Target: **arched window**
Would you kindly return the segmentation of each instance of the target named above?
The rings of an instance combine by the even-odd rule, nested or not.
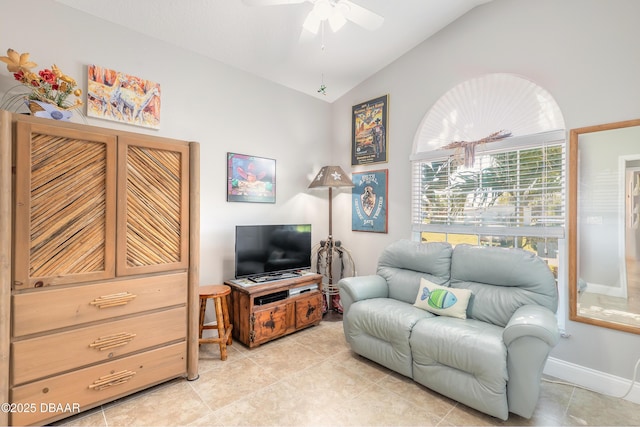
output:
[[[563,117],[553,97],[545,90],[529,80],[516,75],[500,73],[486,75],[463,82],[445,93],[426,114],[415,136],[412,157],[412,230],[422,241],[448,241],[454,244],[462,242],[475,244],[523,248],[534,252],[546,259],[557,275],[559,239],[565,238],[565,155],[566,135]]]

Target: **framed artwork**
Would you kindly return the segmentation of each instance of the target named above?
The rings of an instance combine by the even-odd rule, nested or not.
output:
[[[378,98],[356,105],[352,107],[352,165],[359,165],[388,162],[387,138],[388,118],[388,94]]]
[[[110,69],[94,65],[88,65],[87,103],[87,116],[109,120],[156,129],[160,127],[161,90],[159,84],[151,81]]]
[[[363,172],[354,172],[352,175],[352,180],[354,184],[352,191],[352,230],[383,233],[387,233],[388,219],[388,169]]]
[[[234,153],[227,153],[227,202],[236,202],[275,203],[276,187],[276,160]]]

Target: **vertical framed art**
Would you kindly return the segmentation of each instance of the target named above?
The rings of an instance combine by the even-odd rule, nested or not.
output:
[[[388,162],[388,157],[387,137],[388,119],[388,95],[383,96],[367,101],[352,107],[352,165],[359,165]]]
[[[388,169],[363,172],[354,172],[352,175],[352,180],[354,184],[352,191],[352,231],[362,231],[383,233],[387,233],[388,221]]]
[[[227,202],[236,202],[275,203],[276,189],[276,160],[234,153],[227,153]]]

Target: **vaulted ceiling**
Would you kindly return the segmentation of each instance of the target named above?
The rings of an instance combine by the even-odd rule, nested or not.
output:
[[[350,21],[335,33],[325,24],[316,35],[303,30],[302,25],[313,7],[314,0],[282,5],[252,6],[247,4],[256,1],[229,0],[55,0],[60,3],[152,37],[211,58],[328,102],[332,102],[473,8],[490,0],[350,0],[384,17],[384,22],[377,30],[369,31]],[[323,83],[326,87],[324,93],[318,91]]]

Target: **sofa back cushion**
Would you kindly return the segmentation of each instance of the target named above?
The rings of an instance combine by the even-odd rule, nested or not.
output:
[[[387,281],[389,288],[389,297],[398,300],[413,304],[416,298],[421,278],[424,278],[438,285],[445,285],[449,282],[450,274],[452,248],[450,244],[438,242],[428,243],[421,243],[408,240],[400,240],[386,247],[380,256],[378,263],[377,274],[381,276]]]
[[[523,305],[534,304],[544,306],[555,313],[558,305],[558,296],[555,278],[546,263],[533,253],[520,249],[457,245],[453,251],[451,265],[451,286],[457,288],[466,288],[473,292],[467,311],[468,317],[487,322],[504,327],[517,309]]]

